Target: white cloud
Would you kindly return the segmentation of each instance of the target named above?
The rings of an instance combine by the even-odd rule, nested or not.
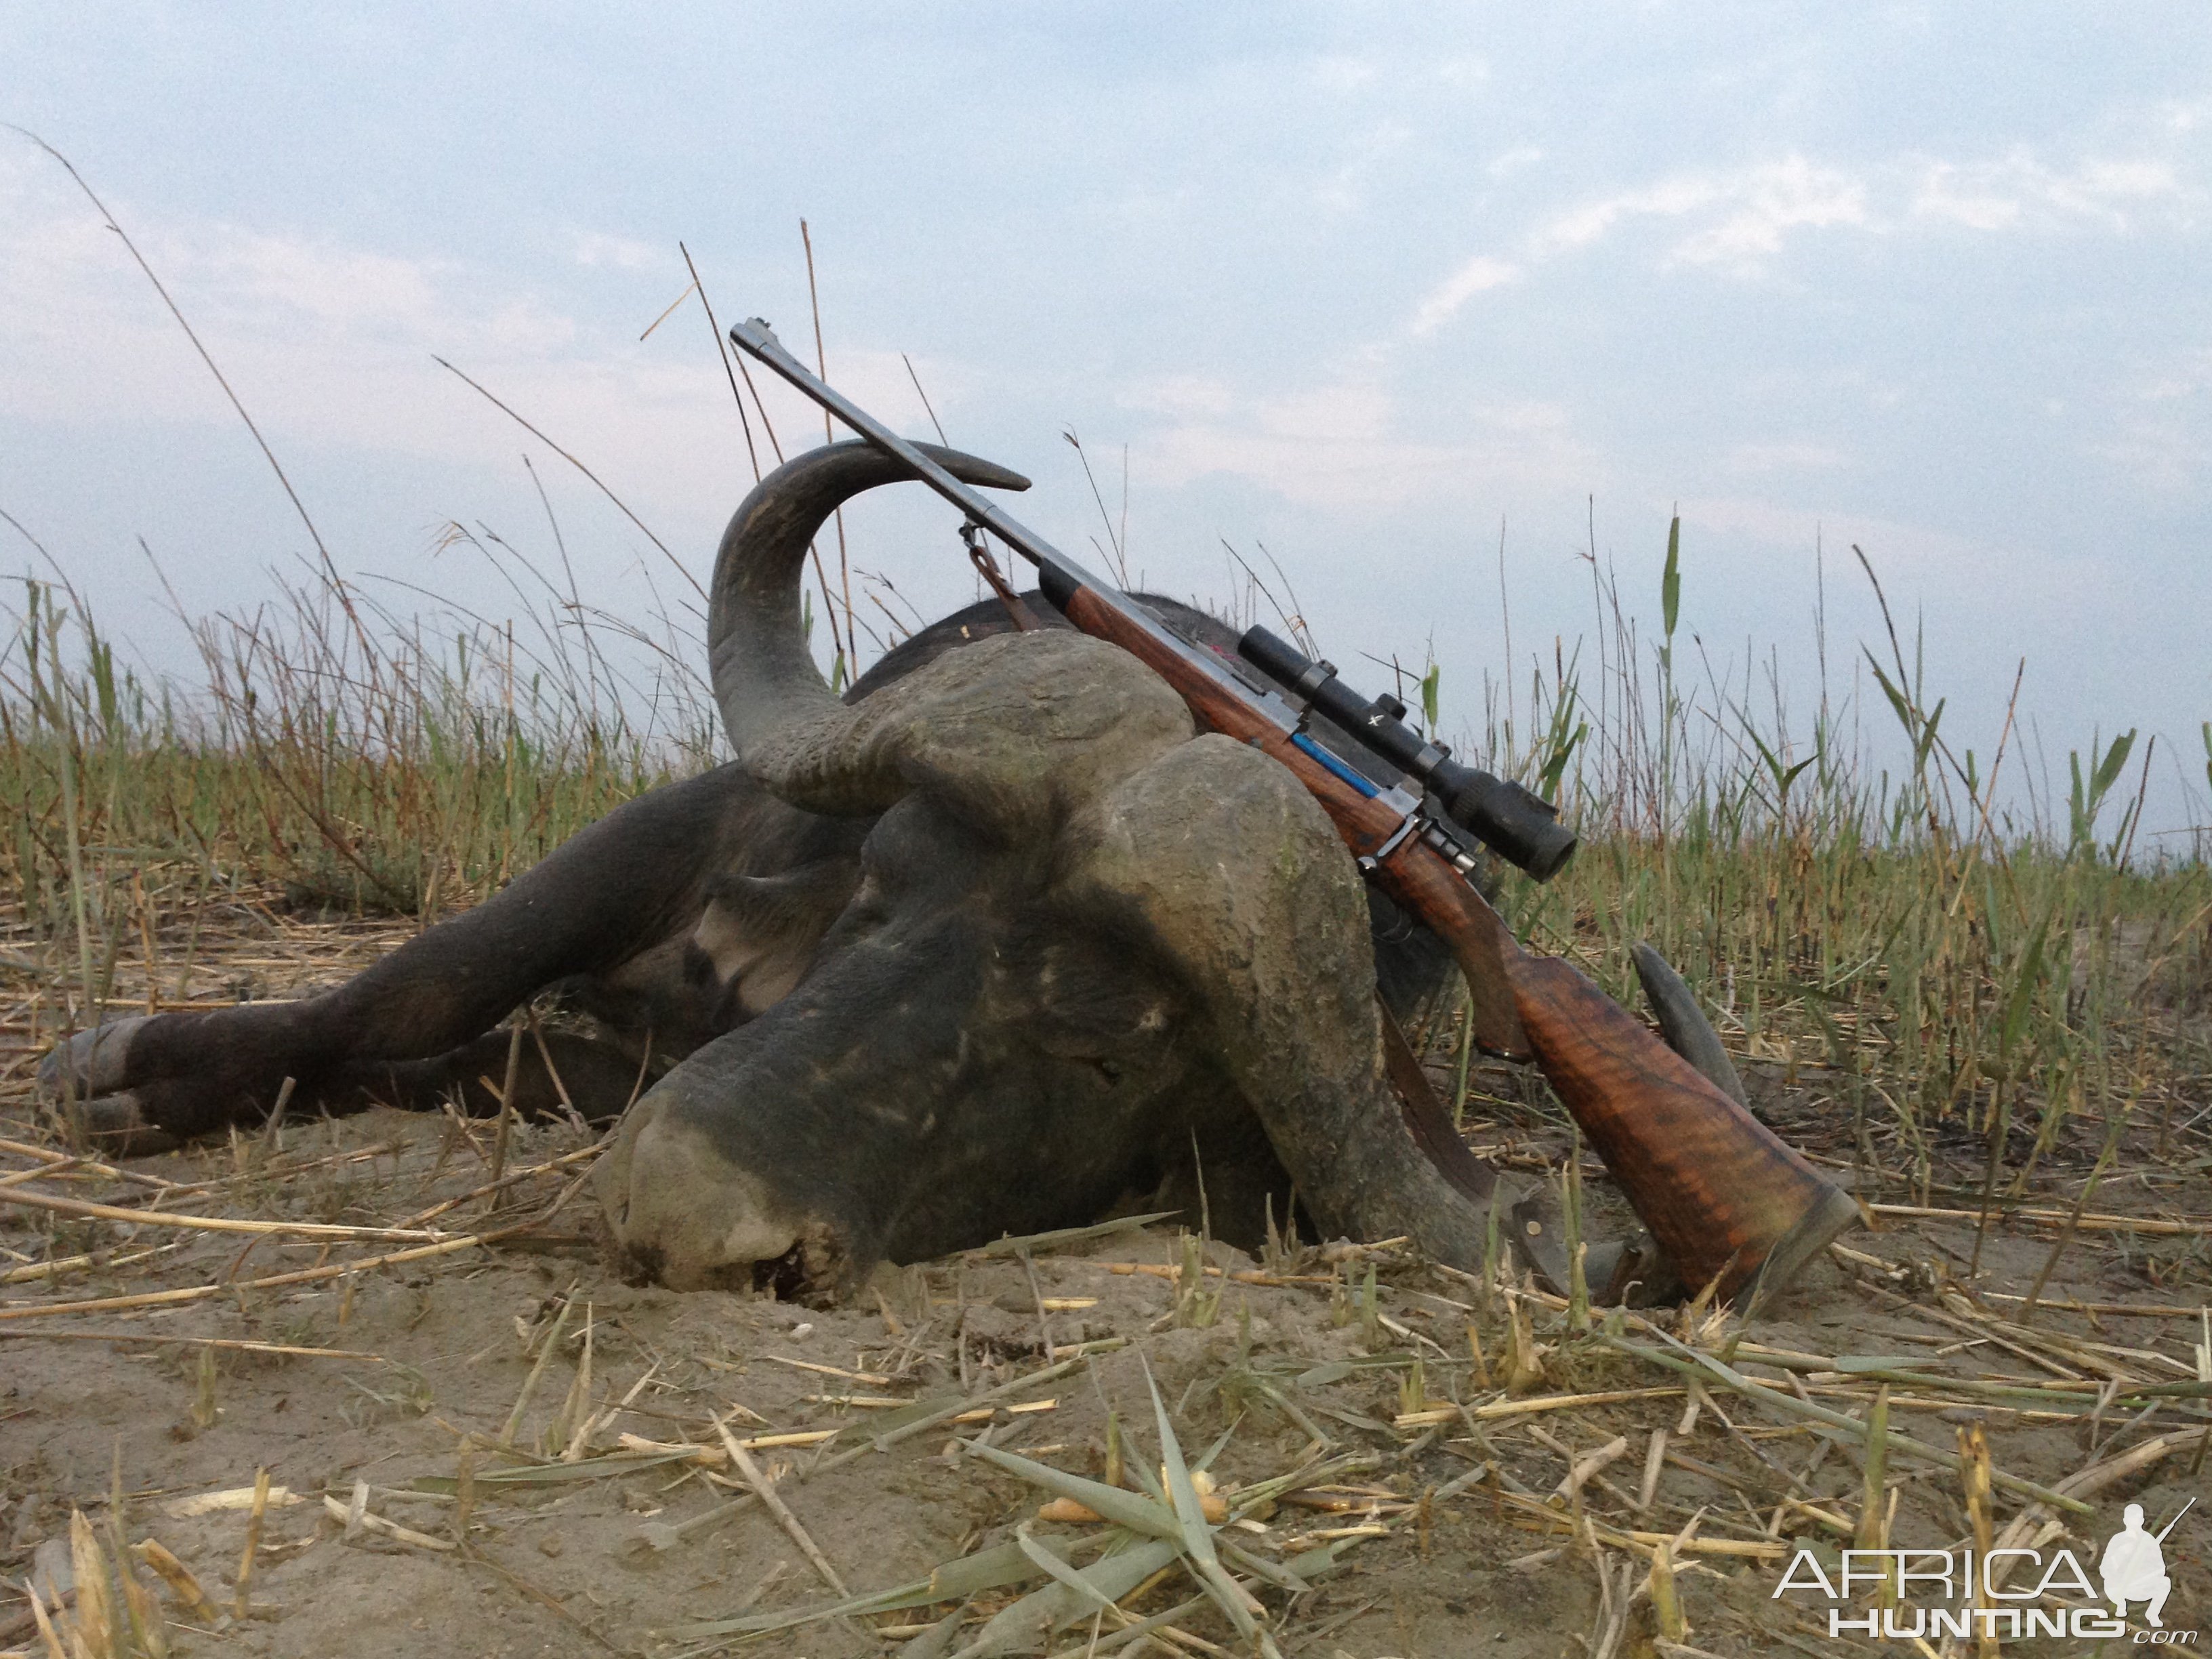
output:
[[[1372,384],[1341,383],[1334,386],[1306,390],[1259,402],[1252,410],[1259,429],[1272,438],[1323,443],[1336,441],[1374,442],[1386,437],[1392,410],[1391,401],[1382,389]]]
[[[2194,495],[2212,475],[2212,350],[2201,347],[2180,355],[2121,394],[2124,402],[2086,451],[2117,466],[2138,483],[2164,495]]]
[[[1833,470],[1851,465],[1851,458],[1840,449],[1818,443],[1783,441],[1738,445],[1728,453],[1724,464],[1729,471],[1747,474]]]
[[[1580,204],[1545,222],[1528,234],[1523,245],[1530,258],[1545,259],[1601,241],[1624,219],[1640,217],[1680,218],[1726,198],[1728,183],[1707,173],[1683,173],[1668,176],[1646,187]]]
[[[1639,219],[1683,219],[1704,214],[1706,222],[1674,243],[1662,264],[1684,263],[1720,267],[1741,275],[1753,271],[1782,246],[1784,233],[1796,228],[1868,224],[1865,185],[1854,175],[1838,168],[1816,166],[1795,155],[1726,173],[1696,171],[1668,175],[1645,187],[1578,205],[1547,221],[1528,234],[1523,247],[1531,260],[1545,259],[1598,243],[1625,222]]]
[[[1192,374],[1176,374],[1137,381],[1124,388],[1115,400],[1123,407],[1188,418],[1227,415],[1235,405],[1234,395],[1224,381]]]
[[[2136,396],[2147,402],[2160,403],[2196,396],[2212,390],[2212,349],[2200,349],[2180,356],[2136,390]]]
[[[1451,55],[1436,60],[1429,65],[1429,71],[1439,83],[1460,89],[1468,89],[1485,84],[1492,78],[1492,67],[1489,58],[1478,55]]]
[[[2015,151],[1995,161],[1966,163],[1934,161],[1922,167],[1907,211],[1917,218],[1954,223],[1984,232],[2057,228],[2089,222],[2117,233],[2130,229],[2135,216],[2156,204],[2185,206],[2193,195],[2171,162],[2156,157],[2085,161],[2069,170],[2051,169],[2026,151]]]
[[[1708,200],[1723,209],[1719,220],[1678,242],[1665,262],[1706,265],[1741,276],[1756,275],[1781,250],[1786,234],[1796,230],[1871,227],[1865,185],[1855,176],[1837,168],[1815,167],[1794,155],[1778,162],[1751,168],[1717,182]]]
[[[598,232],[579,232],[574,235],[571,255],[577,264],[588,267],[608,266],[630,270],[650,270],[675,264],[675,256],[663,250],[628,238]]]
[[[1358,91],[1376,84],[1382,74],[1381,65],[1371,57],[1350,54],[1326,54],[1313,59],[1309,70],[1311,80],[1322,89],[1339,94]]]
[[[1405,147],[1415,131],[1401,120],[1391,119],[1351,136],[1346,143],[1346,157],[1313,186],[1313,199],[1319,207],[1339,212],[1353,210],[1364,204],[1369,183],[1374,176],[1387,170],[1392,157]]]
[[[1764,276],[1800,234],[1840,231],[1891,237],[1922,224],[1950,224],[1987,234],[2094,228],[2124,234],[2154,210],[2182,222],[2203,204],[2205,194],[2172,159],[2153,154],[2083,158],[2069,167],[2052,167],[2023,149],[1993,158],[1963,161],[1905,155],[1858,167],[1819,162],[1796,153],[1729,170],[1695,169],[1671,173],[1636,188],[1577,203],[1539,220],[1502,252],[1474,256],[1421,299],[1407,331],[1414,338],[1430,335],[1452,319],[1474,295],[1528,275],[1545,264],[1595,246],[1638,222],[1680,225],[1650,258],[1656,270],[1695,266],[1743,281]],[[1508,151],[1487,169],[1494,177],[1542,154],[1528,149]],[[2168,136],[2185,136],[2197,123],[2194,106],[2168,112]]]
[[[1907,521],[1851,510],[1848,505],[1783,500],[1764,495],[1687,498],[1678,506],[1686,526],[1741,535],[1778,548],[1812,548],[1817,539],[1825,546],[1832,582],[1838,571],[1856,568],[1850,548],[1862,547],[1895,599],[1895,579],[1938,580],[1948,586],[2001,581],[2017,592],[2064,592],[2081,571],[2033,547],[2000,544]]]
[[[686,424],[711,433],[719,449],[728,398],[719,373],[672,351],[590,334],[557,299],[498,273],[398,256],[216,221],[167,216],[115,201],[121,219],[272,444],[306,441],[435,459],[509,466],[528,436],[430,361],[434,353],[452,359],[558,438],[568,434],[606,473],[669,482],[672,471],[705,477],[685,459],[708,446],[682,431]],[[37,422],[91,428],[112,420],[230,427],[237,418],[120,242],[58,173],[0,167],[0,215],[13,228],[0,242],[0,411]]]
[[[2162,495],[2189,497],[2197,494],[2208,473],[2205,426],[2180,420],[2137,417],[2122,420],[2087,448],[2087,453],[2109,462],[2138,483]]]
[[[1801,229],[1869,225],[1865,185],[1851,174],[1792,155],[1729,173],[1686,172],[1668,175],[1646,186],[1579,204],[1542,221],[1520,240],[1517,259],[1489,253],[1471,258],[1423,298],[1408,328],[1414,338],[1429,335],[1450,320],[1474,295],[1521,279],[1530,268],[1602,241],[1624,222],[1639,219],[1678,220],[1705,216],[1699,227],[1675,241],[1660,264],[1692,264],[1741,276],[1755,276],[1782,247],[1787,233]]]
[[[1405,437],[1398,432],[1394,400],[1372,381],[1342,380],[1279,396],[1234,400],[1231,406],[1176,420],[1136,442],[1139,471],[1147,479],[1172,488],[1206,475],[1228,475],[1249,481],[1310,509],[1396,509],[1414,501],[1464,501],[1474,495],[1587,487],[1600,471],[1595,453],[1575,435],[1565,411],[1555,404],[1533,403],[1484,406],[1462,417],[1460,434],[1449,441]]]
[[[1514,283],[1522,275],[1522,268],[1511,262],[1486,255],[1472,258],[1425,297],[1417,310],[1409,331],[1417,337],[1430,334],[1457,313],[1468,301],[1479,294]]]
[[[374,325],[416,329],[433,319],[441,309],[440,290],[456,274],[437,264],[219,225],[195,228],[186,239],[167,238],[155,269],[180,264],[199,281],[224,291],[225,303],[282,307],[318,328]]]

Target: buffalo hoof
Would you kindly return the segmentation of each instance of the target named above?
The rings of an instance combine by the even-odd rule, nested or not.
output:
[[[77,1143],[111,1157],[146,1155],[172,1150],[180,1143],[178,1137],[152,1122],[141,1094],[130,1088],[128,1053],[133,1036],[150,1017],[136,1016],[107,1022],[92,1030],[79,1032],[49,1053],[39,1066],[35,1084],[43,1105]]]
[[[826,1305],[850,1289],[854,1265],[839,1229],[780,1199],[762,1176],[728,1160],[673,1099],[656,1099],[666,1085],[638,1101],[617,1130],[613,1146],[596,1168],[593,1180],[628,1277],[677,1289],[763,1290],[786,1299]]]
[[[86,1100],[117,1092],[126,1085],[128,1079],[127,1053],[132,1036],[151,1017],[141,1015],[106,1022],[90,1030],[78,1032],[49,1053],[39,1066],[36,1080],[40,1092],[50,1099]]]
[[[168,1152],[181,1145],[179,1138],[149,1122],[141,1099],[135,1092],[123,1091],[76,1101],[50,1103],[49,1110],[76,1143],[106,1157],[138,1157]]]

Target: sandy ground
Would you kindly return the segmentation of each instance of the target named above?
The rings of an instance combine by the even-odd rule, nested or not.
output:
[[[1860,1522],[1866,1484],[1859,1440],[1817,1434],[1812,1408],[1865,1420],[1886,1360],[1893,1429],[1935,1454],[1889,1451],[1893,1545],[1955,1548],[1976,1536],[1960,1437],[1978,1424],[1999,1482],[1985,1518],[1997,1537],[2094,1561],[2130,1501],[2158,1527],[2211,1486],[2203,1399],[2142,1392],[2211,1374],[2205,1142],[2193,1129],[2101,1186],[2030,1320],[2019,1305],[2060,1232],[2025,1213],[1992,1226],[1971,1297],[1972,1218],[1886,1215],[1751,1323],[1650,1317],[1730,1362],[1752,1391],[1686,1376],[1630,1352],[1664,1347],[1638,1320],[1573,1334],[1551,1299],[1486,1289],[1389,1249],[1308,1249],[1259,1264],[1214,1243],[1194,1277],[1172,1223],[885,1272],[859,1304],[832,1310],[624,1285],[603,1260],[587,1188],[588,1138],[557,1124],[517,1130],[493,1194],[489,1127],[383,1111],[134,1162],[122,1176],[74,1163],[31,1114],[29,1011],[17,1003],[0,1038],[0,1138],[15,1189],[187,1214],[507,1236],[369,1266],[422,1241],[245,1236],[0,1208],[0,1650],[43,1654],[22,1583],[67,1579],[72,1510],[100,1542],[157,1540],[194,1576],[208,1600],[192,1607],[140,1566],[176,1654],[360,1656],[954,1653],[1036,1582],[733,1642],[685,1627],[832,1600],[906,1583],[1018,1535],[1067,1542],[1099,1528],[1034,1518],[1047,1494],[974,1449],[977,1441],[1096,1479],[1118,1440],[1130,1465],[1159,1463],[1147,1370],[1182,1447],[1227,1499],[1300,1470],[1304,1482],[1246,1509],[1218,1534],[1265,1565],[1328,1563],[1296,1597],[1252,1577],[1284,1654],[1511,1658],[1656,1652],[1650,1539],[1670,1534],[1689,1653],[1844,1653],[1818,1591],[1772,1592],[1801,1542],[1831,1570]],[[1118,1626],[1192,1601],[1193,1580],[1172,1568],[1097,1620],[1097,1652],[1249,1651],[1205,1605],[1116,1648]],[[2168,1535],[2169,1628],[2198,1629],[2212,1613],[2212,1501]],[[232,965],[230,983],[314,981],[381,945],[376,929],[342,929]],[[1756,1066],[1754,1088],[1795,1139],[1847,1158],[1850,1136],[1809,1072],[1791,1090]],[[1523,1171],[1564,1155],[1557,1123],[1492,1100],[1469,1134]],[[2094,1149],[2094,1125],[2046,1160],[2027,1205],[2070,1206]],[[755,1498],[717,1424],[740,1440],[823,1563]],[[1506,1392],[1516,1299],[1541,1372]],[[2008,1641],[2007,1651],[2074,1655],[2133,1646],[2128,1638]],[[273,1483],[246,1584],[247,1500],[260,1470]],[[2084,1490],[2087,1513],[2038,1504],[2021,1482]],[[1005,1650],[1085,1653],[1089,1615],[1042,1644]],[[873,1446],[921,1416],[907,1402],[970,1413]],[[1601,1225],[1618,1206],[1594,1164],[1589,1187]],[[1963,1138],[1950,1184],[1979,1189]],[[1591,1454],[1606,1455],[1569,1497],[1559,1488]],[[1937,1180],[1930,1208],[1970,1207]]]

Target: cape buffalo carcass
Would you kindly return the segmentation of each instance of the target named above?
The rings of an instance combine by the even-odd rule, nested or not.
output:
[[[556,1027],[523,1044],[517,1109],[546,1110],[562,1091],[590,1117],[628,1112],[595,1177],[614,1239],[635,1270],[676,1285],[772,1283],[785,1293],[834,1297],[882,1261],[918,1261],[1000,1236],[1090,1221],[1128,1200],[1198,1212],[1200,1182],[1217,1233],[1249,1239],[1293,1206],[1328,1236],[1408,1236],[1446,1261],[1481,1259],[1485,1209],[1422,1153],[1387,1082],[1375,988],[1401,1005],[1435,991],[1453,970],[1436,940],[1368,896],[1328,819],[1279,764],[1218,735],[1198,734],[1182,701],[1133,657],[1060,626],[1012,632],[995,604],[967,611],[902,644],[840,702],[814,666],[800,628],[800,578],[810,541],[841,501],[902,475],[874,450],[844,443],[802,455],[762,482],[736,513],[718,555],[708,620],[714,688],[738,761],[639,797],[575,836],[483,905],[427,931],[339,988],[298,1002],[126,1019],[81,1036],[48,1058],[40,1076],[85,1127],[135,1147],[264,1118],[288,1077],[296,1109],[353,1110],[376,1099],[426,1107],[453,1093],[492,1109],[479,1078],[504,1070],[510,1037],[495,1023],[556,984],[597,1021],[597,1038]],[[1018,489],[1025,480],[972,456],[930,453],[971,483]],[[1187,607],[1148,599],[1171,626],[1219,647],[1234,636]]]

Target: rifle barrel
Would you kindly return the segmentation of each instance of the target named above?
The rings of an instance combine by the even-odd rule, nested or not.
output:
[[[2182,1510],[2178,1512],[2154,1537],[2160,1544],[2196,1502],[2196,1498],[2192,1495],[2185,1504]]]

